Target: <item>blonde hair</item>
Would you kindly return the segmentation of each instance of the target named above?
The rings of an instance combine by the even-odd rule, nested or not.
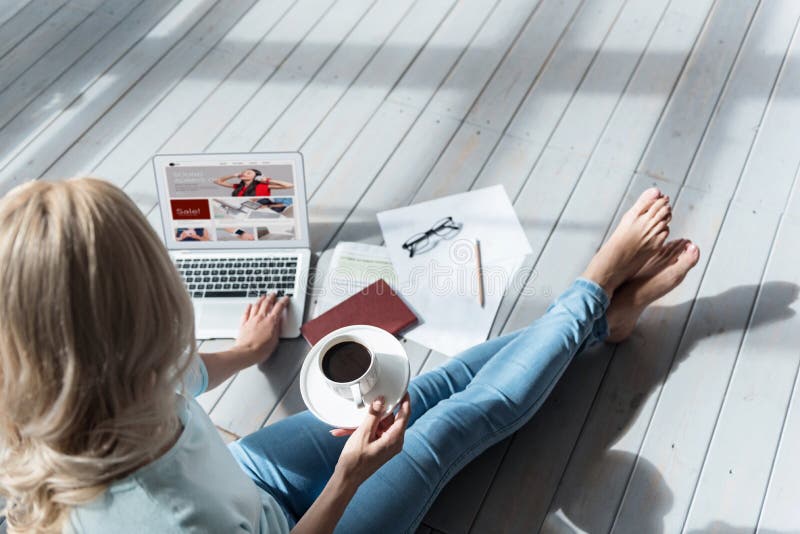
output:
[[[94,500],[114,481],[153,460],[168,446],[180,429],[175,410],[175,390],[194,350],[194,323],[191,302],[161,241],[134,203],[118,188],[103,180],[85,178],[54,182],[32,182],[16,188],[0,201],[0,434],[0,491],[8,498],[5,511],[11,532],[60,532],[72,507]]]

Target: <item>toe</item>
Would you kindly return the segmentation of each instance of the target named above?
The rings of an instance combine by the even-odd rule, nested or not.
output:
[[[685,267],[686,272],[696,265],[699,260],[700,254],[699,248],[693,243],[687,240],[685,246],[678,259],[678,263]]]
[[[663,221],[668,223],[670,219],[671,209],[670,205],[667,203],[662,206],[654,215],[653,220],[656,221]]]
[[[670,261],[677,258],[679,251],[684,249],[686,241],[683,239],[677,239],[665,243],[661,249],[660,255],[667,261]]]
[[[694,244],[687,240],[677,257],[675,262],[666,272],[668,278],[670,290],[678,285],[683,281],[687,274],[697,263],[699,259],[699,250]]]
[[[633,211],[637,213],[642,213],[648,209],[656,200],[663,195],[657,187],[651,187],[643,192],[639,197],[633,207]]]
[[[669,208],[669,197],[663,196],[654,201],[649,207],[646,211],[647,215],[653,219],[658,220],[666,216],[669,211],[668,209],[662,212],[665,208]]]
[[[657,228],[659,228],[658,232],[654,236],[652,240],[652,244],[656,247],[661,247],[666,240],[669,234],[669,229],[666,223],[661,222]],[[663,224],[663,227],[660,226]]]

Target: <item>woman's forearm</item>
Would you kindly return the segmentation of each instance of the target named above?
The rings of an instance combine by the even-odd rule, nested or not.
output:
[[[270,178],[269,179],[270,187],[276,189],[288,189],[293,187],[293,184],[292,184],[288,182],[277,180]]]
[[[205,365],[208,376],[208,385],[207,390],[211,390],[222,383],[235,373],[258,362],[258,357],[249,351],[234,347],[226,351],[211,353],[202,353],[199,355]]]
[[[349,480],[336,470],[333,475],[319,496],[297,524],[292,530],[292,534],[328,534],[333,532],[338,522],[341,518],[347,506],[353,497],[359,485],[357,481]]]

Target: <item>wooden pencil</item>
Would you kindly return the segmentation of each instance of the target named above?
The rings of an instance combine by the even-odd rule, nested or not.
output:
[[[479,239],[475,239],[474,248],[476,263],[476,268],[478,287],[478,298],[480,306],[484,308],[484,290],[482,276],[482,265]]]

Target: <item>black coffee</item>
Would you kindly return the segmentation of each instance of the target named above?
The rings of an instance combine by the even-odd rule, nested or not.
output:
[[[322,360],[322,371],[327,378],[335,382],[345,383],[350,382],[359,378],[366,373],[369,368],[371,361],[371,357],[368,349],[359,343],[351,341],[346,341],[337,344],[327,350]]]

